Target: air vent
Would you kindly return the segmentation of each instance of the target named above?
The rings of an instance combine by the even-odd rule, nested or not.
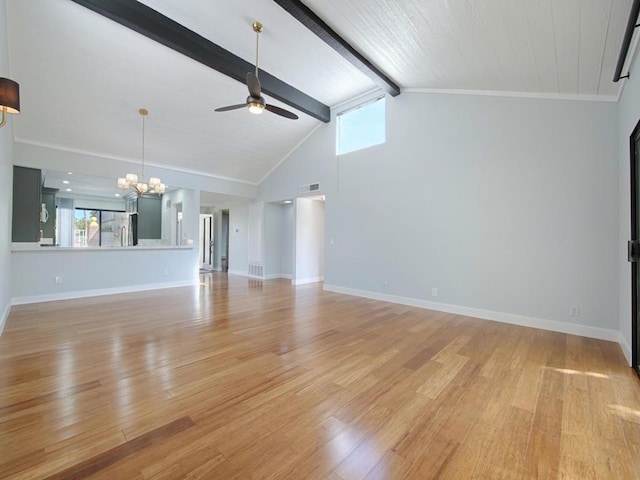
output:
[[[314,183],[312,184],[304,185],[300,186],[300,193],[305,193],[317,191],[320,189],[319,184],[320,183]]]
[[[249,276],[254,277],[263,278],[264,276],[264,264],[250,261],[248,267],[248,272]]]

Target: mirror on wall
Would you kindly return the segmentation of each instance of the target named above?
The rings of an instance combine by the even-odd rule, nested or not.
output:
[[[145,246],[179,246],[192,244],[193,228],[188,222],[178,230],[174,227],[179,216],[182,224],[182,206],[193,202],[195,197],[192,190],[173,187],[161,195],[149,194],[139,197],[126,190],[117,187],[114,179],[49,170],[42,170],[42,202],[40,216],[40,244],[64,247],[121,247],[138,245]],[[181,205],[178,212],[176,205]]]

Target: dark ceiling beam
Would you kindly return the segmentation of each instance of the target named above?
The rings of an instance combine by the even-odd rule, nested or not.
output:
[[[246,85],[246,73],[254,70],[254,65],[235,55],[178,23],[141,3],[129,0],[71,0],[76,3],[104,16],[157,42],[183,54]],[[261,69],[259,74],[262,92],[298,110],[326,123],[330,122],[330,110],[328,106],[273,76]]]
[[[345,40],[329,26],[308,7],[298,0],[273,0],[280,6],[321,39],[348,61],[371,79],[379,86],[392,96],[396,96],[400,94],[400,87],[395,83],[383,72],[376,67],[366,58],[357,51]]]

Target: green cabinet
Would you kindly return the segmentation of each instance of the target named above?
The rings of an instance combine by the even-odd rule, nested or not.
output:
[[[12,242],[40,242],[40,234],[41,190],[42,178],[41,171],[37,169],[15,166],[13,168],[13,193],[12,216]]]
[[[138,239],[161,239],[162,231],[161,225],[162,223],[162,197],[154,194],[150,194],[137,199],[138,224]]]

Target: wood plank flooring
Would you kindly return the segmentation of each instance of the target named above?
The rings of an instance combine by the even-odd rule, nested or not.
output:
[[[0,343],[0,479],[256,479],[593,479],[640,479],[640,383],[613,343],[323,292],[318,285],[294,287],[280,280],[262,282],[223,274],[206,274],[198,286],[13,307]]]

